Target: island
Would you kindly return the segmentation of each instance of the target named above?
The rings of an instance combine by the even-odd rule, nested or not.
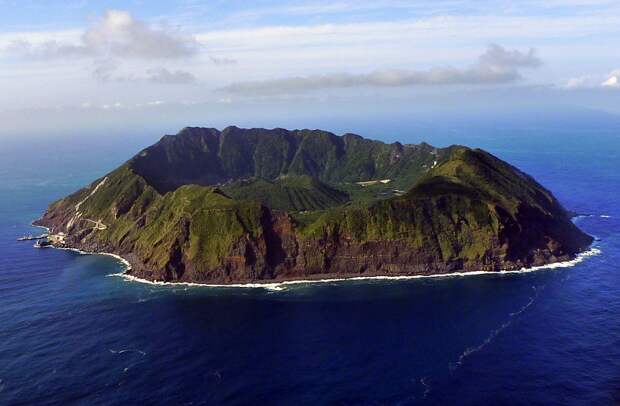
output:
[[[594,239],[580,230],[553,194],[524,172],[485,151],[457,145],[439,149],[428,144],[383,143],[352,134],[338,135],[322,130],[244,129],[232,126],[220,131],[213,128],[185,128],[175,135],[167,135],[113,171],[84,188],[51,204],[36,224],[49,229],[47,244],[95,253],[112,253],[129,262],[128,275],[150,281],[230,284],[379,276],[407,276],[512,270],[570,260],[589,247]]]

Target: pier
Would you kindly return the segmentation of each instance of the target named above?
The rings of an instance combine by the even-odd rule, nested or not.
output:
[[[23,241],[38,240],[43,239],[48,237],[48,234],[46,233],[35,236],[31,235],[22,236],[17,239],[19,241]]]

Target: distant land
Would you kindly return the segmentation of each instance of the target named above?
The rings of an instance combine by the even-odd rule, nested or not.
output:
[[[530,176],[485,151],[456,145],[440,149],[424,143],[418,145],[373,141],[354,134],[337,135],[322,130],[243,129],[232,126],[221,131],[211,128],[185,128],[175,135],[167,135],[113,171],[80,190],[52,204],[35,224],[49,228],[48,244],[96,253],[113,253],[130,262],[129,275],[151,281],[223,284],[376,276],[432,275],[459,272],[512,270],[570,260],[589,246],[593,239],[578,229],[553,195]]]

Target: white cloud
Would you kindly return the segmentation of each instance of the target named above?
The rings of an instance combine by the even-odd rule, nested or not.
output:
[[[516,68],[527,67],[538,67],[543,63],[536,54],[535,49],[531,48],[525,53],[518,50],[512,50],[510,51],[496,44],[492,44],[487,48],[486,52],[479,57],[479,66]]]
[[[239,62],[235,59],[231,58],[221,57],[209,56],[209,58],[214,64],[220,66],[237,64],[235,63]]]
[[[607,79],[602,83],[601,82],[601,86],[611,88],[620,88],[620,69],[618,69],[613,71],[609,74]]]
[[[204,47],[220,55],[240,61],[235,67],[212,81],[219,82],[259,81],[276,78],[321,75],[328,72],[347,72],[355,74],[393,69],[407,70],[414,66],[418,69],[430,69],[435,66],[465,66],[482,45],[490,43],[510,44],[510,48],[520,48],[526,45],[535,45],[544,53],[546,64],[533,79],[540,83],[557,83],[557,77],[571,77],[576,69],[590,69],[595,59],[599,65],[613,59],[608,50],[620,32],[620,15],[585,16],[515,16],[490,14],[466,16],[438,16],[407,20],[285,26],[273,26],[250,28],[236,28],[198,33],[196,38]]]
[[[585,75],[577,77],[571,78],[559,87],[571,90],[575,89],[592,88],[596,86],[601,82],[599,76],[591,75]]]
[[[124,107],[124,105],[120,102],[116,102],[112,104],[103,104],[101,107],[101,109],[106,110],[116,109],[120,109]]]
[[[330,88],[367,86],[384,87],[391,87],[417,85],[487,84],[509,83],[520,79],[520,68],[535,68],[542,64],[534,49],[530,49],[526,52],[515,50],[508,50],[496,44],[491,44],[479,58],[478,62],[469,68],[461,69],[451,67],[433,68],[426,70],[381,70],[362,74],[340,73],[285,78],[270,80],[234,83],[219,90],[234,93],[281,93],[317,90]]]
[[[151,69],[147,71],[147,80],[154,83],[163,84],[189,84],[193,83],[197,81],[196,77],[192,74],[183,70],[179,70],[171,71],[165,68],[159,68],[157,69]]]
[[[77,42],[66,42],[54,39],[50,40],[35,42],[25,38],[15,38],[6,49],[11,53],[26,57],[47,59],[54,58],[81,57],[109,57],[136,59],[173,59],[193,56],[197,51],[197,42],[192,38],[185,37],[164,27],[154,28],[143,22],[135,19],[127,11],[109,10],[95,24],[85,31]]]
[[[593,16],[511,16],[489,14],[468,16],[447,15],[405,20],[287,26],[266,26],[254,28],[242,28],[203,32],[195,35],[199,42],[224,50],[266,49],[274,46],[304,48],[321,46],[355,45],[385,43],[397,44],[409,42],[419,44],[429,41],[444,44],[446,40],[457,44],[465,42],[480,41],[485,42],[519,38],[526,40],[543,40],[562,38],[581,38],[586,35],[601,33],[617,33],[620,16],[613,15]]]
[[[143,73],[129,73],[121,71],[117,63],[113,60],[104,60],[100,61],[96,61],[94,69],[92,71],[92,77],[102,83],[113,82],[125,83],[128,82],[147,82],[155,84],[172,85],[191,84],[197,82],[196,76],[189,72],[179,69],[173,70],[163,67],[145,69],[147,70]]]
[[[95,61],[94,68],[92,71],[92,77],[101,82],[107,82],[113,80],[113,76],[118,68],[117,63],[110,59]]]
[[[379,14],[350,16],[343,7],[343,18],[326,15],[324,10],[317,10],[316,18],[265,19],[252,23],[193,13],[186,24],[180,24],[174,15],[161,16],[144,22],[136,21],[143,17],[122,12],[116,19],[103,14],[82,29],[69,29],[54,19],[58,31],[45,31],[46,25],[37,25],[41,31],[0,32],[0,108],[37,108],[91,101],[94,110],[105,103],[112,105],[118,98],[125,106],[165,99],[168,107],[183,100],[234,100],[234,106],[241,99],[232,94],[212,93],[212,89],[230,84],[248,81],[257,82],[280,78],[319,78],[326,75],[332,82],[354,86],[343,92],[326,92],[320,95],[350,97],[356,103],[364,98],[383,101],[393,95],[413,94],[405,83],[428,82],[436,83],[476,78],[481,83],[498,83],[515,77],[514,70],[527,78],[527,85],[554,85],[566,78],[575,77],[568,87],[586,86],[587,79],[580,78],[581,72],[597,72],[603,67],[613,68],[618,62],[611,51],[620,33],[620,13],[601,12],[593,8],[577,13],[537,13],[519,3],[518,7],[528,13],[508,10],[460,1],[445,0],[459,10],[461,5],[483,8],[483,12],[455,14],[445,10],[426,14],[402,12],[394,20],[380,8]],[[486,71],[476,68],[481,46],[495,42],[521,50],[527,61],[527,46],[535,45],[545,59],[545,66],[531,75],[523,65],[510,71],[503,67]],[[135,41],[144,30],[163,33],[181,41],[181,52],[168,53],[136,46]],[[200,80],[200,86],[164,86],[148,79],[161,67],[171,72],[189,71]],[[426,86],[416,88],[416,94],[434,95],[472,91],[470,86]],[[609,97],[619,92],[602,91],[601,84],[610,79],[605,68],[590,86]],[[500,64],[503,58],[519,64],[520,59],[504,54],[499,58],[490,51],[486,58]],[[435,3],[429,0],[417,3],[402,0],[401,4],[418,6],[425,11]],[[154,23],[158,19],[166,19],[183,31]],[[362,88],[359,81],[376,82],[373,88]],[[419,96],[414,103],[427,104],[429,96]],[[337,1],[358,7],[361,2],[345,0]],[[291,95],[279,93],[270,97],[281,100]],[[382,1],[359,0],[373,7]],[[567,92],[563,92],[562,102],[570,102]],[[590,0],[565,0],[584,4]],[[191,56],[191,69],[186,58],[177,55]],[[126,27],[143,26],[142,31]],[[496,92],[503,94],[508,89],[502,88]],[[19,54],[36,58],[18,58]],[[88,40],[86,32],[93,33]]]
[[[529,16],[545,14],[568,15],[578,13],[582,14],[605,13],[611,15],[619,10],[617,0],[523,0],[508,2],[503,0],[466,1],[460,0],[298,0],[294,1],[248,2],[241,7],[213,21],[222,26],[241,24],[256,26],[263,22],[286,19],[290,20],[303,18],[308,21],[313,20],[339,19],[349,21],[375,20],[386,15],[426,17],[441,15],[489,15],[494,9],[499,11],[498,15],[525,15]],[[185,22],[195,21],[196,16],[203,16],[207,18],[217,12],[217,6],[206,2],[193,2],[182,17]]]
[[[565,84],[559,87],[567,89],[581,89],[610,88],[620,88],[620,69],[611,71],[607,74],[595,74],[585,75],[569,79]]]
[[[154,27],[134,18],[127,11],[109,10],[82,33],[70,31],[47,35],[36,33],[13,34],[12,36],[0,35],[0,50],[5,43],[4,51],[9,54],[32,60],[32,62],[43,61],[62,62],[69,58],[84,59],[82,65],[76,62],[74,66],[85,67],[89,63],[94,64],[90,71],[91,77],[101,83],[138,81],[160,84],[185,84],[195,82],[197,78],[192,74],[182,70],[169,70],[165,68],[153,68],[147,66],[154,60],[180,60],[197,55],[200,47],[193,37],[186,37],[165,27]],[[129,63],[131,69],[125,69]]]

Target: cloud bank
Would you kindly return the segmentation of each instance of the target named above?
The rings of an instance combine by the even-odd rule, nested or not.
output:
[[[353,112],[362,119],[382,107],[392,112],[402,108],[441,111],[448,105],[472,106],[477,93],[485,105],[516,109],[548,95],[548,105],[572,104],[618,111],[620,93],[610,72],[620,67],[613,51],[620,33],[620,2],[609,0],[616,12],[596,6],[591,1],[577,0],[589,6],[553,14],[545,4],[531,0],[507,10],[499,1],[477,3],[457,1],[419,2],[346,1],[340,17],[320,7],[315,16],[282,14],[273,19],[247,20],[237,14],[262,5],[233,2],[230,7],[215,7],[199,2],[204,14],[193,9],[182,16],[172,4],[151,13],[141,2],[125,2],[126,11],[111,11],[92,16],[92,10],[105,10],[109,2],[74,10],[62,2],[43,2],[34,10],[14,1],[8,3],[7,23],[0,28],[0,111],[24,110],[24,125],[49,126],[39,111],[56,111],[68,124],[77,118],[75,113],[65,109],[71,106],[92,105],[92,118],[101,119],[94,106],[111,106],[107,113],[134,112],[154,101],[166,102],[160,108],[171,113],[158,118],[164,121],[183,116],[185,123],[203,119],[206,109],[194,109],[195,116],[183,115],[190,103],[210,103],[230,110],[233,118],[263,106],[268,116],[287,117],[293,104],[310,109],[322,105],[329,114],[341,111]],[[348,7],[359,8],[363,2],[377,10],[374,15],[360,10],[355,16]],[[537,46],[545,65],[534,71],[541,61],[529,47]],[[579,91],[569,92],[563,89],[569,78]],[[386,3],[399,4],[395,13],[386,14]],[[229,93],[212,90],[231,84]],[[331,7],[333,2],[310,0],[315,3]],[[371,106],[362,114],[359,106],[365,103]],[[252,107],[242,111],[240,102]],[[484,47],[493,43],[506,47]]]
[[[396,87],[418,85],[497,84],[513,82],[521,78],[520,70],[524,68],[536,68],[542,64],[534,49],[530,49],[526,52],[515,50],[509,50],[492,43],[478,59],[477,63],[467,68],[462,69],[451,67],[434,68],[427,70],[380,70],[364,74],[339,73],[298,77],[292,77],[261,81],[243,82],[237,82],[219,89],[221,91],[232,93],[249,94],[301,92],[334,88],[346,88],[367,86],[382,87]]]

